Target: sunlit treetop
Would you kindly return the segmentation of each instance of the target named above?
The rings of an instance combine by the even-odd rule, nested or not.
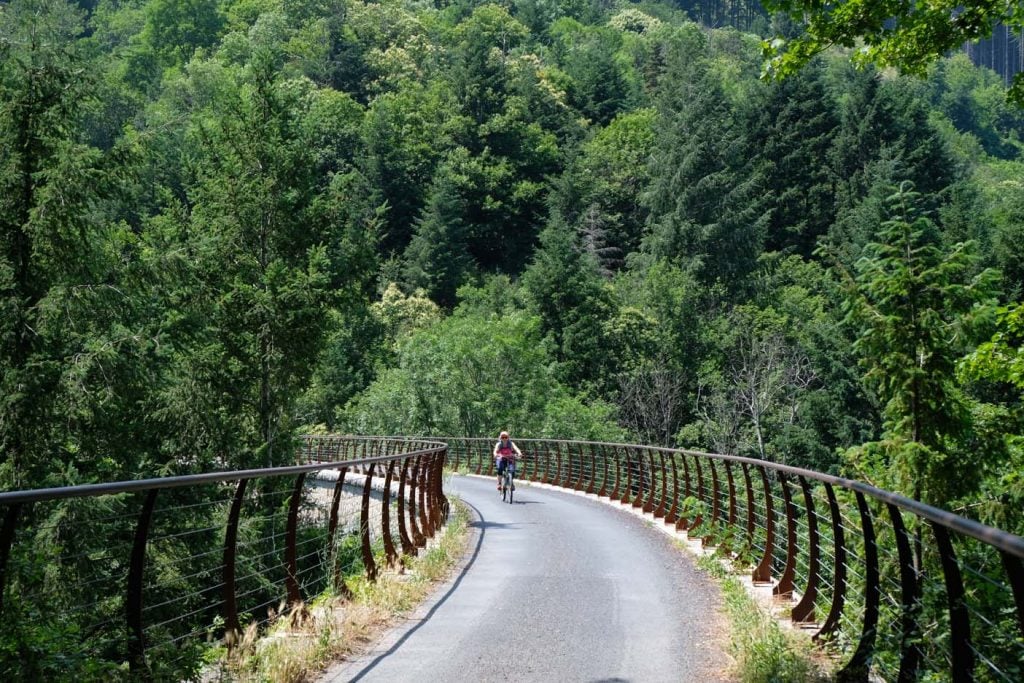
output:
[[[871,63],[881,66],[892,66],[907,74],[924,75],[929,65],[944,55],[970,42],[989,37],[996,23],[1002,23],[1013,29],[1024,27],[1024,4],[1019,0],[925,0],[918,2],[907,0],[838,0],[834,2],[819,0],[765,0],[764,4],[769,11],[785,14],[803,27],[802,33],[791,40],[780,38],[764,42],[766,76],[785,76],[800,68],[820,52],[834,46],[856,49],[852,60],[861,65]],[[1017,73],[1008,90],[1008,100],[1024,108],[1024,73]]]

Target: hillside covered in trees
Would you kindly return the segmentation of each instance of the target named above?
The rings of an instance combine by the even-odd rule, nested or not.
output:
[[[1024,233],[1024,111],[1006,103],[1003,79],[959,54],[935,64],[925,80],[851,66],[841,51],[826,52],[783,81],[762,81],[762,39],[790,29],[755,4],[512,0],[504,3],[333,0],[18,0],[0,9],[0,483],[10,489],[289,462],[294,434],[315,429],[364,433],[553,436],[635,441],[738,453],[854,476],[1021,531]]]

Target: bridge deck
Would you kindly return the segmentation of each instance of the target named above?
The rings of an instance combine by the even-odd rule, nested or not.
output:
[[[492,479],[456,477],[451,488],[474,509],[473,537],[464,567],[430,601],[360,658],[334,666],[320,681],[503,681],[727,681],[728,658],[724,653],[725,629],[719,612],[720,596],[716,588],[666,536],[645,527],[644,521],[588,499],[520,484],[515,505],[502,504]]]

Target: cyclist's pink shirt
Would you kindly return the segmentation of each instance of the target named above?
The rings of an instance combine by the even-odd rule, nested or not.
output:
[[[503,446],[501,440],[497,443],[495,448],[497,449],[499,458],[504,459],[514,460],[516,456],[514,449],[513,449],[511,440],[509,440],[507,445]]]

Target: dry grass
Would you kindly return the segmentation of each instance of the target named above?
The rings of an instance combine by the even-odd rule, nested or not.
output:
[[[261,637],[254,627],[247,630],[238,646],[221,663],[218,674],[206,679],[245,682],[301,683],[310,680],[332,662],[361,649],[374,640],[396,617],[413,609],[427,596],[437,581],[445,578],[464,552],[467,536],[468,510],[460,501],[454,500],[448,525],[418,558],[407,559],[406,567],[381,572],[376,583],[370,583],[363,576],[348,578],[347,583],[353,594],[351,600],[325,594],[303,609],[278,620],[277,624]]]

